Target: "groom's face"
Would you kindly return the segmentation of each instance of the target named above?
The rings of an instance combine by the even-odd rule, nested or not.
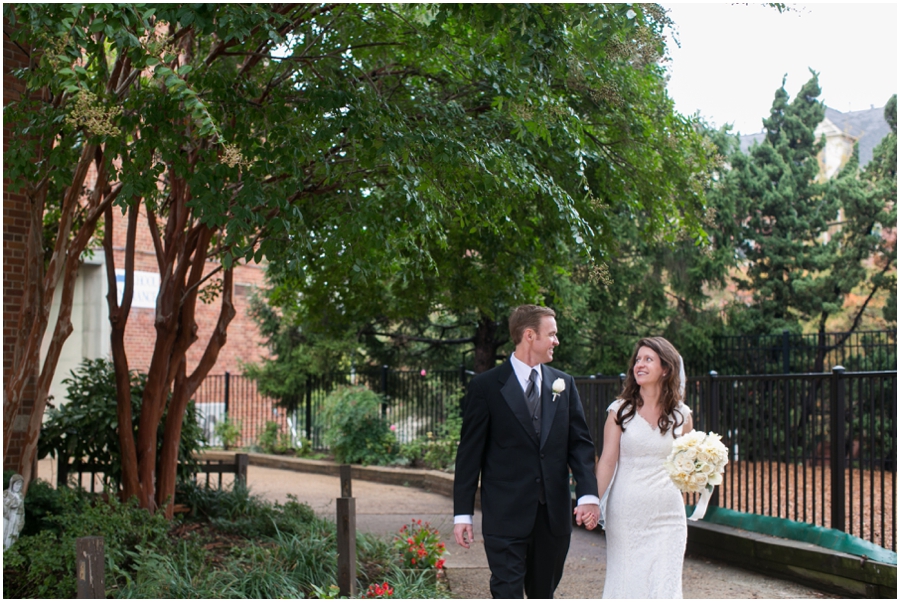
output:
[[[548,316],[544,316],[541,320],[539,330],[536,334],[532,342],[532,356],[536,359],[538,363],[548,363],[552,361],[554,348],[559,345],[559,341],[557,337],[557,325],[554,317]]]

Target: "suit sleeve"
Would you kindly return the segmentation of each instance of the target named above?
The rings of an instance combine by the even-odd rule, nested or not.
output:
[[[578,391],[573,378],[568,376],[567,388],[571,391],[569,398],[569,414],[570,418],[569,429],[569,436],[568,463],[576,482],[576,494],[577,498],[587,495],[598,495],[598,490],[595,472],[595,449],[585,417]]]
[[[473,380],[469,385],[463,416],[463,421],[457,453],[454,480],[454,515],[474,515],[475,496],[478,486],[485,449],[487,444],[490,418],[483,389],[479,380]]]

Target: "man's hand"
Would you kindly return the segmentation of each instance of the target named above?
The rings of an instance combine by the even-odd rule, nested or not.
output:
[[[471,544],[474,540],[474,534],[472,524],[460,523],[454,524],[454,534],[457,544],[464,548],[469,549]]]
[[[574,511],[574,515],[576,520],[576,524],[580,526],[585,526],[588,530],[592,530],[598,525],[599,513],[599,506],[595,504],[586,504],[577,506]]]

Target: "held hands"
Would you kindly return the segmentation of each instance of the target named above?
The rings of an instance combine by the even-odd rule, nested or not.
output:
[[[599,518],[599,506],[595,504],[586,504],[584,505],[580,505],[575,508],[574,513],[576,524],[580,526],[585,526],[588,530],[592,530],[597,527]]]
[[[454,535],[457,544],[464,548],[469,549],[470,545],[474,540],[474,534],[472,524],[460,523],[454,524]]]

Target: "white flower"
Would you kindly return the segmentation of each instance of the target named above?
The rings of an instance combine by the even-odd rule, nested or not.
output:
[[[566,387],[564,380],[562,378],[558,378],[552,383],[553,399],[551,400],[555,401],[557,397],[564,391]]]
[[[706,489],[711,491],[713,487],[722,484],[725,466],[728,462],[728,450],[721,442],[721,436],[714,433],[706,433],[695,431],[678,438],[673,443],[672,450],[662,465],[679,491],[687,492],[700,492]]]

